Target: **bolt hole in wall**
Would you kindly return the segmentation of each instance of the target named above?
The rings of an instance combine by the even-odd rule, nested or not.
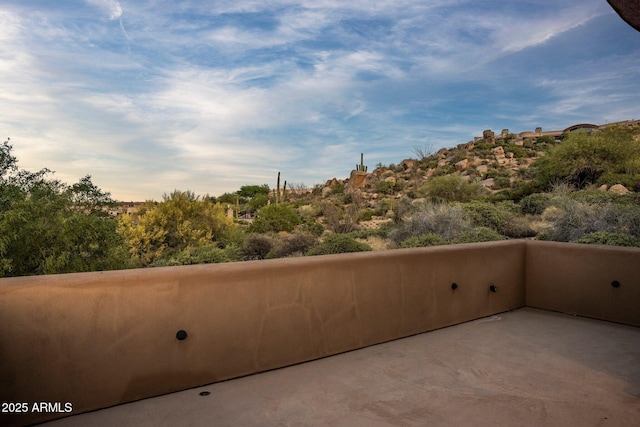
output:
[[[182,341],[186,339],[188,335],[186,331],[184,330],[179,330],[176,334],[176,338],[180,341]]]
[[[612,280],[611,286],[615,288],[619,288],[621,285],[619,281],[615,280],[613,282]]]

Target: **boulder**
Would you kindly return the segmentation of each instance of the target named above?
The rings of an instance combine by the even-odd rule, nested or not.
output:
[[[454,164],[457,171],[463,171],[467,169],[469,165],[469,163],[468,159],[464,159]]]
[[[416,164],[416,161],[412,159],[406,159],[402,161],[402,164],[405,170],[408,169],[414,168]]]
[[[620,184],[616,184],[612,186],[611,186],[608,191],[615,194],[620,194],[620,195],[629,193],[629,191],[624,185]]]
[[[395,176],[389,176],[385,178],[384,177],[384,182],[388,182],[392,184],[395,184],[397,181]]]
[[[364,188],[366,185],[367,177],[367,173],[363,171],[352,170],[350,176],[348,187],[348,191],[353,191]]]
[[[496,161],[500,164],[506,164],[508,161],[505,156],[505,154],[504,150],[502,146],[500,146],[492,148],[492,153],[493,151]]]
[[[484,187],[490,189],[492,189],[494,185],[494,180],[493,178],[489,178],[484,180],[483,180],[479,183]]]
[[[598,189],[600,191],[606,192],[608,190],[608,186],[605,184],[601,185]]]

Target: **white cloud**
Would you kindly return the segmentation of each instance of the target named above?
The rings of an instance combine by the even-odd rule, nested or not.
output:
[[[638,104],[630,98],[639,88],[628,76],[638,70],[637,60],[608,57],[596,65],[592,79],[583,76],[592,71],[555,62],[541,82],[534,76],[506,82],[503,72],[513,72],[509,61],[528,48],[549,44],[578,26],[588,25],[607,8],[599,2],[527,2],[489,9],[484,2],[407,1],[269,0],[200,2],[155,0],[126,3],[128,32],[124,29],[122,4],[114,0],[87,0],[91,7],[76,14],[59,6],[37,12],[15,6],[10,13],[0,7],[0,19],[5,23],[0,38],[0,130],[12,138],[22,165],[35,169],[46,166],[58,171],[60,179],[73,181],[89,172],[104,189],[123,199],[159,198],[162,193],[177,188],[215,194],[234,190],[247,183],[271,183],[279,169],[291,181],[318,182],[333,176],[345,177],[364,151],[367,164],[396,162],[410,154],[412,148],[426,138],[440,146],[465,142],[482,131],[484,123],[500,123],[510,118],[524,123],[527,113],[546,127],[549,120],[595,115],[606,120],[613,114],[631,114]],[[528,94],[534,91],[556,94],[542,102]],[[258,13],[229,19],[223,13]],[[105,18],[120,21],[120,30]],[[610,73],[616,69],[626,70],[627,75]],[[523,106],[515,112],[503,106]]]
[[[99,8],[104,12],[108,14],[110,20],[113,20],[121,18],[123,11],[121,4],[116,0],[85,0],[89,4],[95,6]]]

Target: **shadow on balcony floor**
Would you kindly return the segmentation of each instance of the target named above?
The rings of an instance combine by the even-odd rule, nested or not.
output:
[[[165,426],[341,425],[352,426],[470,425],[478,426],[513,425],[529,426],[550,425],[636,425],[640,417],[640,328],[571,316],[529,308],[518,310],[419,335],[362,349],[311,362],[50,422],[45,426],[110,426],[114,425]]]

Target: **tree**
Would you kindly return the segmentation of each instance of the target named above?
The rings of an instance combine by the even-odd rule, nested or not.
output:
[[[163,256],[166,251],[171,252],[181,251],[189,247],[210,244],[225,238],[233,226],[233,220],[225,215],[224,208],[219,203],[214,204],[207,200],[202,200],[192,192],[188,191],[183,192],[177,190],[169,195],[163,195],[163,202],[156,204],[148,202],[141,214],[137,223],[133,223],[133,217],[124,214],[119,221],[118,231],[124,238],[128,245],[132,256],[144,266],[148,265]]]
[[[265,206],[258,210],[256,220],[251,224],[250,231],[259,233],[276,232],[284,231],[291,232],[295,226],[301,223],[301,218],[291,206],[282,203],[280,204],[273,204]]]
[[[70,186],[47,177],[51,173],[48,169],[32,172],[19,169],[16,158],[11,154],[12,147],[7,139],[0,148],[0,276],[14,276],[61,273],[126,268],[129,264],[123,240],[116,232],[117,221],[109,216],[103,207],[113,202],[108,193],[104,193],[92,183],[90,176],[85,176],[76,184]]]
[[[264,195],[269,195],[269,187],[266,183],[262,185],[246,185],[241,187],[237,192],[238,195],[244,199],[251,199],[257,196]]]
[[[551,149],[548,154],[536,162],[540,184],[548,186],[558,182],[565,182],[577,188],[583,188],[592,184],[599,184],[601,179],[609,175],[627,175],[640,182],[640,141],[637,137],[640,133],[638,128],[612,126],[601,131],[592,132],[578,131],[570,133],[561,144]]]

